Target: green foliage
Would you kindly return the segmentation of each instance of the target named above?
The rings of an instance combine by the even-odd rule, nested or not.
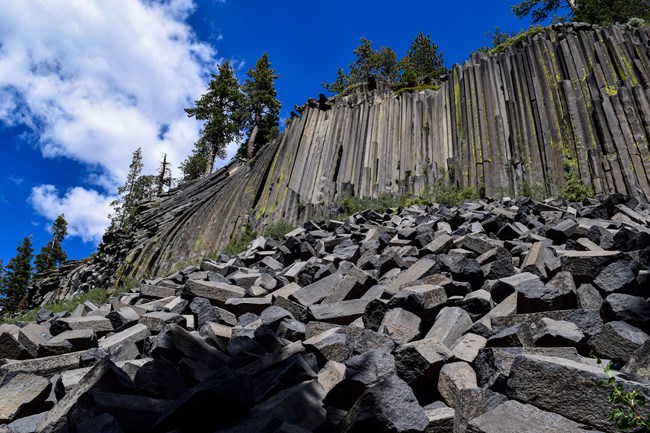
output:
[[[455,186],[450,186],[441,182],[425,189],[422,197],[432,203],[444,204],[450,206],[457,206],[466,200],[470,200],[479,198],[478,191],[472,187],[464,187],[460,188]]]
[[[437,81],[438,77],[447,73],[447,69],[444,65],[443,54],[438,52],[438,47],[431,39],[429,35],[424,35],[421,31],[412,42],[410,47],[406,55],[400,62],[400,67],[405,70],[409,70],[414,73],[418,84],[429,84]]]
[[[224,246],[221,253],[230,256],[238,254],[246,250],[251,242],[256,239],[259,235],[250,223],[246,223],[242,228],[240,233]],[[266,226],[263,232],[264,236],[280,240],[283,239],[285,234],[293,230],[294,228],[291,224],[284,220],[279,220],[273,222]],[[209,255],[207,258],[211,258]]]
[[[602,25],[608,25],[616,23],[625,23],[631,18],[650,19],[650,5],[644,0],[579,0],[573,14],[573,21],[578,22],[584,22]]]
[[[66,312],[72,312],[80,305],[86,302],[91,302],[96,305],[104,304],[113,296],[118,296],[127,292],[133,287],[137,286],[138,283],[133,284],[133,280],[129,280],[129,284],[121,286],[112,293],[104,289],[96,288],[77,296],[70,300],[62,301],[50,304],[44,308],[53,313]],[[19,317],[12,319],[5,319],[0,323],[31,322],[35,321],[38,313],[41,307],[35,309],[24,311]]]
[[[403,197],[398,197],[387,193],[378,195],[380,196],[376,198],[352,196],[353,197],[346,197],[338,201],[337,205],[339,214],[347,216],[366,210],[372,210],[380,212],[383,212],[390,208],[394,208],[404,204],[401,200],[405,200],[411,196]]]
[[[356,57],[355,61],[349,65],[350,71],[348,77],[348,83],[353,84],[366,82],[374,75],[377,68],[376,67],[377,52],[372,47],[372,42],[364,37],[360,37],[361,44],[354,50],[354,54]]]
[[[632,27],[648,27],[649,25],[648,21],[650,21],[650,17],[642,18],[632,17],[627,21],[626,25]]]
[[[114,289],[109,290],[109,294],[116,296],[123,294],[127,292],[133,288],[137,287],[141,284],[138,280],[133,277],[124,277],[119,280],[116,285]]]
[[[518,18],[522,19],[531,14],[534,23],[538,23],[546,19],[561,10],[566,11],[566,15],[561,15],[559,19],[565,18],[569,16],[576,0],[525,0],[511,7],[513,14]]]
[[[517,35],[514,33],[509,33],[501,31],[500,27],[496,25],[494,33],[486,32],[486,37],[490,38],[492,47],[496,47],[504,43],[511,38]]]
[[[371,41],[363,37],[360,40],[360,45],[354,50],[355,60],[349,67],[349,73],[345,74],[343,68],[338,68],[336,80],[332,83],[321,83],[327,91],[334,93],[342,93],[351,86],[368,82],[372,78],[377,77],[390,83],[399,83],[401,87],[414,88],[420,85],[434,84],[438,81],[438,77],[448,72],[443,63],[443,54],[439,53],[437,45],[432,42],[429,35],[419,33],[413,41],[405,57],[398,61],[396,53],[389,47],[382,46],[379,51],[373,49]]]
[[[321,83],[321,86],[326,90],[331,93],[342,93],[348,86],[348,78],[343,69],[343,68],[339,67],[337,71],[337,77],[335,81],[331,83]]]
[[[409,93],[418,92],[426,90],[431,90],[436,91],[440,89],[442,85],[436,84],[420,84],[415,86],[407,87],[399,87],[396,93],[397,97],[405,93]]]
[[[532,185],[532,186],[525,182],[521,184],[520,189],[519,195],[524,197],[528,197],[538,202],[544,200],[547,196],[546,189],[544,185],[540,183],[536,183]]]
[[[250,224],[245,224],[242,228],[241,232],[236,238],[231,240],[228,244],[226,244],[222,250],[223,254],[230,256],[238,254],[246,249],[251,242],[258,237],[258,233],[254,230]]]
[[[190,258],[192,259],[181,260],[183,261],[176,262],[172,269],[172,273],[183,271],[185,269],[192,266],[199,266],[202,260],[201,258]],[[215,254],[208,254],[204,259],[216,259],[218,256]],[[155,277],[165,277],[170,274],[167,272],[158,275]]]
[[[382,46],[379,52],[375,53],[374,64],[377,75],[389,82],[398,82],[400,75],[396,53],[389,47]]]
[[[183,175],[180,182],[186,182],[200,178],[205,175],[206,168],[208,163],[208,146],[204,139],[199,139],[195,144],[195,146],[191,154],[183,161],[179,167]]]
[[[498,45],[488,51],[489,54],[493,54],[502,52],[511,47],[531,36],[544,31],[544,27],[537,25],[532,25],[526,30],[522,30],[515,36],[506,39]]]
[[[489,46],[481,47],[475,51],[479,52],[490,53],[490,51],[500,45],[506,43],[510,39],[518,35],[515,33],[511,33],[503,32],[499,26],[496,26],[494,32],[486,32],[486,37],[490,39],[491,45]]]
[[[531,14],[534,24],[553,16],[553,21],[567,21],[570,17],[573,22],[585,22],[594,24],[605,25],[613,24],[617,22],[624,23],[634,17],[644,19],[650,18],[650,6],[646,0],[525,0],[511,7],[515,17],[523,18]],[[563,12],[558,16],[554,14],[559,11]]]
[[[194,108],[184,109],[188,116],[204,122],[201,139],[195,144],[195,151],[181,166],[185,180],[190,180],[196,177],[198,162],[205,162],[203,169],[203,175],[209,175],[212,171],[216,156],[222,159],[226,157],[226,146],[234,140],[239,138],[244,122],[244,96],[241,92],[239,82],[235,76],[229,61],[225,60],[218,68],[218,75],[213,74],[207,91],[195,104]]]
[[[597,384],[600,387],[606,386],[611,389],[607,399],[614,407],[611,413],[608,414],[608,419],[614,423],[618,429],[625,431],[631,428],[638,429],[643,429],[640,431],[650,432],[650,415],[645,417],[639,412],[639,408],[646,405],[646,397],[637,389],[627,390],[622,384],[617,382],[615,377],[611,372],[612,364],[611,362],[604,366],[604,371],[608,377],[607,381],[599,380]],[[599,365],[602,365],[602,361],[592,351],[591,355]]]
[[[415,88],[417,85],[417,77],[415,73],[415,72],[408,68],[404,70],[404,71],[401,78],[401,84],[407,88]]]
[[[500,200],[504,198],[504,197],[508,197],[512,198],[515,194],[514,189],[510,186],[505,186],[499,185],[501,186],[495,186],[492,194],[494,199]]]
[[[37,273],[42,273],[60,266],[61,263],[67,260],[67,256],[61,245],[67,234],[67,222],[65,219],[64,214],[60,214],[55,220],[51,229],[53,236],[51,240],[47,243],[35,257],[35,268]]]
[[[259,146],[271,142],[279,133],[278,121],[281,104],[277,97],[274,81],[280,77],[272,67],[266,52],[257,61],[255,67],[247,72],[248,77],[242,87],[245,94],[247,114],[245,124],[249,129],[249,136],[245,151],[248,159],[252,158]],[[239,153],[244,153],[242,148]]]
[[[594,196],[594,191],[582,181],[579,175],[576,171],[570,171],[565,174],[565,182],[561,192],[561,196],[569,201],[580,202],[583,200]]]
[[[457,206],[465,200],[477,199],[479,196],[477,190],[471,187],[458,188],[449,186],[443,183],[438,183],[425,189],[422,193],[416,196],[409,194],[398,196],[386,193],[376,198],[364,197],[346,197],[338,201],[337,205],[339,214],[343,216],[348,216],[366,210],[373,210],[379,212],[383,212],[391,208],[396,208],[401,206],[420,205],[427,205],[430,203],[435,203],[453,206]]]
[[[8,263],[4,268],[0,286],[0,302],[7,312],[13,312],[23,307],[23,303],[27,295],[32,276],[32,266],[33,252],[31,236],[26,236],[18,246],[14,257],[10,259]]]
[[[140,175],[143,167],[142,158],[142,149],[138,148],[132,155],[132,159],[125,184],[118,188],[119,198],[110,203],[115,212],[110,215],[111,223],[109,230],[118,230],[116,229],[128,230],[132,229],[136,221],[138,204],[141,201],[154,195],[154,176]]]
[[[286,234],[293,230],[294,228],[290,223],[285,220],[279,220],[270,223],[265,227],[263,232],[264,236],[280,240],[282,240]]]

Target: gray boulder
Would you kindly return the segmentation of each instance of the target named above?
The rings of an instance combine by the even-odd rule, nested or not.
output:
[[[511,398],[524,402],[528,402],[543,410],[550,411],[607,432],[617,432],[616,426],[606,417],[612,410],[611,404],[608,400],[609,390],[605,387],[598,387],[598,380],[608,381],[608,377],[600,366],[593,366],[583,363],[560,358],[535,355],[522,355],[517,357],[512,365],[506,394]],[[629,390],[635,388],[650,399],[650,388],[634,383],[620,379],[620,383]],[[650,408],[644,408],[643,412],[644,416],[650,414]]]
[[[627,363],[633,353],[642,346],[645,342],[650,340],[650,336],[641,330],[625,322],[617,321],[613,321],[605,324],[600,332],[589,340],[589,345],[592,349],[599,357],[612,360],[618,368]]]
[[[339,426],[342,433],[361,433],[365,432],[388,433],[401,433],[424,432],[429,422],[424,409],[418,403],[410,387],[396,375],[392,375],[365,391],[351,408]]]
[[[608,296],[605,299],[600,310],[601,315],[606,322],[613,321],[624,321],[645,331],[650,333],[650,302],[643,298],[631,295],[614,293]]]
[[[466,433],[560,433],[585,433],[586,426],[582,425],[560,415],[541,410],[530,404],[523,404],[517,401],[511,400],[501,404],[495,408],[476,418],[469,422]]]

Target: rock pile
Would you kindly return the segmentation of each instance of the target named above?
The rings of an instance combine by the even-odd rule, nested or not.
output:
[[[588,355],[591,351],[614,363],[617,381],[650,397],[650,212],[631,198],[612,196],[602,201],[589,200],[580,205],[559,202],[535,203],[529,199],[469,202],[458,208],[414,206],[384,213],[366,211],[342,221],[310,222],[286,235],[282,241],[259,237],[239,256],[208,260],[168,276],[149,281],[105,305],[81,304],[71,315],[40,311],[37,323],[0,326],[0,432],[371,432],[455,432],[488,433],[617,431],[607,417],[612,408],[607,399],[608,390],[596,384],[607,375]]]

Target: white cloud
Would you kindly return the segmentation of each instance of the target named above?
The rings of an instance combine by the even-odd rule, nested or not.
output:
[[[195,120],[187,117],[183,110],[203,93],[216,54],[210,46],[197,41],[191,27],[184,21],[195,8],[194,0],[70,0],[64,1],[23,0],[0,4],[0,122],[10,125],[25,125],[33,129],[37,144],[46,158],[65,157],[84,163],[94,175],[88,179],[111,194],[124,179],[134,150],[142,146],[146,172],[154,172],[165,152],[175,168],[189,154],[201,128]],[[96,220],[88,220],[88,230],[78,227],[79,236],[94,237]],[[95,199],[107,198],[95,192]],[[58,202],[68,199],[67,193]]]
[[[57,188],[52,185],[41,185],[33,188],[29,198],[29,202],[39,214],[52,221],[57,218],[60,214],[64,214],[68,225],[68,233],[72,236],[78,236],[85,242],[100,243],[105,229],[109,222],[108,216],[111,211],[110,202],[114,197],[103,196],[96,191],[77,187],[71,188],[61,196]]]
[[[24,179],[10,175],[7,179],[10,182],[18,186],[20,186],[24,181]]]

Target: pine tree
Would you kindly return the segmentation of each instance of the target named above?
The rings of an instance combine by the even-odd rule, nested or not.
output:
[[[160,195],[164,192],[164,188],[171,188],[173,181],[170,165],[172,164],[167,161],[167,154],[164,154],[163,159],[159,168],[158,173],[156,177],[156,194]]]
[[[206,176],[211,174],[217,156],[222,159],[226,157],[226,146],[231,142],[240,137],[240,131],[243,125],[244,96],[240,89],[240,85],[228,60],[218,67],[218,75],[212,75],[208,90],[199,100],[195,101],[195,108],[185,109],[188,116],[204,122],[201,139],[196,143],[195,148],[200,148],[200,152],[206,152],[204,174]],[[187,173],[183,172],[186,178]]]
[[[344,91],[348,86],[348,78],[343,69],[339,67],[337,73],[337,79],[332,83],[321,83],[321,86],[326,90],[331,93],[340,93]]]
[[[428,84],[434,82],[440,75],[444,75],[448,70],[444,65],[443,57],[442,53],[438,53],[438,46],[432,42],[429,35],[424,35],[421,31],[412,42],[406,56],[400,62],[401,68],[405,71],[405,75],[412,77],[413,75],[418,84]]]
[[[573,16],[572,21],[579,22],[584,22],[601,25],[610,25],[618,22],[623,23],[627,22],[630,18],[640,18],[646,20],[650,19],[650,4],[645,0],[580,0],[573,11]]]
[[[533,22],[536,23],[544,20],[556,12],[561,9],[568,9],[572,12],[577,7],[577,0],[525,0],[511,7],[514,15],[518,18],[522,19],[529,15],[532,15]]]
[[[272,67],[266,52],[257,61],[254,69],[250,69],[247,73],[248,77],[243,86],[246,98],[249,115],[247,122],[249,129],[249,136],[246,147],[246,155],[248,159],[252,158],[258,147],[271,141],[279,134],[278,122],[281,104],[277,97],[274,81],[280,77]]]
[[[183,161],[179,167],[182,173],[181,182],[186,182],[201,178],[205,173],[205,169],[207,165],[208,153],[206,146],[200,138],[196,143],[191,155],[190,155]]]
[[[354,51],[356,58],[354,62],[350,66],[350,71],[348,80],[351,84],[355,84],[367,82],[375,73],[378,53],[372,47],[372,42],[364,37],[360,38],[361,43]]]
[[[382,46],[379,52],[376,52],[375,56],[374,65],[377,74],[385,80],[392,83],[398,81],[400,77],[397,56],[391,47],[386,47]]]
[[[16,254],[5,267],[0,292],[2,295],[0,302],[8,312],[12,312],[18,310],[28,293],[28,287],[31,281],[32,271],[33,248],[32,247],[31,236],[28,236],[18,245]]]
[[[67,222],[65,219],[64,214],[57,217],[51,229],[53,236],[51,240],[47,243],[35,257],[35,265],[36,273],[42,273],[60,266],[61,263],[67,260],[67,256],[61,245],[67,234]]]
[[[114,213],[110,215],[111,220],[110,231],[119,229],[130,230],[136,221],[138,203],[143,200],[152,196],[154,191],[154,176],[145,176],[141,175],[143,166],[142,157],[142,151],[139,147],[132,155],[132,159],[126,181],[123,185],[118,188],[119,198],[110,203],[114,209]]]

